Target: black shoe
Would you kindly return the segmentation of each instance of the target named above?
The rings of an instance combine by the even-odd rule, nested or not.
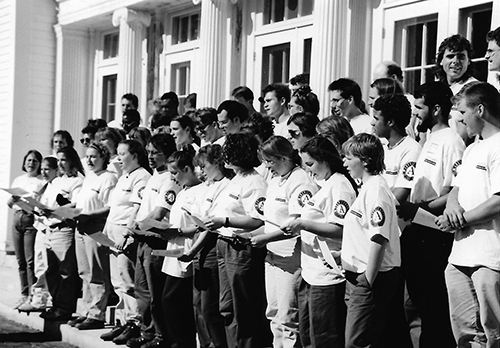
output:
[[[126,346],[130,348],[139,348],[143,345],[153,340],[153,337],[149,338],[142,335],[139,337],[129,339],[126,343]]]
[[[71,319],[73,314],[69,312],[58,308],[56,309],[51,311],[43,312],[46,313],[43,317],[45,320],[50,321],[67,321]]]
[[[140,347],[141,348],[156,348],[154,347],[163,348],[168,348],[166,343],[163,339],[159,337],[155,337],[153,340],[147,343]]]
[[[76,328],[80,330],[89,330],[100,329],[104,328],[105,323],[103,322],[105,321],[90,318],[86,318],[83,322],[76,324],[75,328]]]
[[[46,319],[46,317],[51,316],[52,316],[55,309],[53,308],[48,308],[39,315],[41,318]]]
[[[77,323],[78,324],[81,323],[87,319],[85,316],[79,316],[75,319],[70,320],[66,323],[70,326],[73,327],[75,327]]]
[[[125,325],[125,328],[123,332],[119,335],[113,339],[113,342],[118,345],[121,345],[126,344],[129,339],[139,337],[140,335],[140,328],[135,324],[131,322],[130,322]]]
[[[114,328],[110,331],[101,335],[100,338],[105,341],[111,341],[118,336],[124,331],[126,327],[121,325],[118,319],[117,322],[117,323]]]

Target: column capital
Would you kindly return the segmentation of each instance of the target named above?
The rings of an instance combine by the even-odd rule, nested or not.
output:
[[[141,11],[137,11],[131,10],[127,8],[121,8],[113,12],[112,20],[113,26],[118,27],[121,22],[132,23],[139,23],[145,26],[149,26],[151,21],[151,14],[147,12]]]

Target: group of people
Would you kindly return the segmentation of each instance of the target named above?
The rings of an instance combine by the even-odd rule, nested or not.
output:
[[[80,330],[103,329],[107,306],[116,305],[116,325],[100,338],[130,347],[197,347],[197,339],[201,347],[420,347],[500,347],[500,94],[493,85],[475,80],[471,68],[471,44],[463,37],[455,34],[441,42],[437,59],[437,80],[420,85],[412,95],[405,94],[401,69],[393,62],[383,62],[376,68],[367,105],[363,102],[360,86],[350,78],[338,78],[328,86],[332,115],[320,119],[320,102],[309,86],[307,73],[292,78],[289,85],[278,83],[267,85],[260,96],[261,113],[253,108],[254,93],[246,86],[237,87],[217,108],[185,105],[186,113],[178,115],[179,100],[173,91],[154,101],[148,127],[141,126],[137,97],[130,93],[122,96],[122,126],[115,129],[101,120],[90,120],[81,133],[86,156],[80,160],[70,133],[62,130],[53,133],[53,155],[44,158],[36,149],[28,152],[23,160],[23,174],[11,184],[28,192],[28,197],[13,195],[7,204],[15,209],[14,245],[19,266],[22,297],[15,308],[28,311],[39,310],[45,320],[64,321]],[[500,27],[488,33],[487,59],[491,71],[500,71]],[[62,218],[62,207],[74,215]]]

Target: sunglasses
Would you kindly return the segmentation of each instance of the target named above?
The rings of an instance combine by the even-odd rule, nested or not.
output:
[[[289,135],[293,138],[295,139],[299,138],[301,134],[300,131],[296,130],[288,130]]]
[[[80,140],[81,144],[90,144],[92,140],[91,138],[81,138]]]

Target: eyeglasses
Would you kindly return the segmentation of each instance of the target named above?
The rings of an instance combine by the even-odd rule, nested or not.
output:
[[[297,130],[295,130],[289,129],[288,132],[291,137],[295,139],[299,138],[301,134],[301,132]]]
[[[197,127],[196,126],[196,131],[201,134],[205,134],[207,131],[210,125],[212,125],[212,123],[210,123],[205,125],[201,125]]]
[[[80,140],[81,144],[90,144],[92,140],[91,138],[81,138]]]

